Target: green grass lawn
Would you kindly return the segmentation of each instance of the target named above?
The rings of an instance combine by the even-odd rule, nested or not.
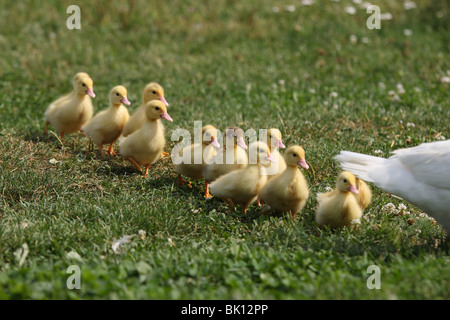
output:
[[[384,13],[392,13],[392,20],[382,20],[380,30],[366,28],[367,12],[351,0],[318,0],[307,6],[304,1],[273,0],[169,1],[80,1],[82,30],[68,30],[66,9],[73,1],[4,1],[0,15],[0,299],[389,299],[450,299],[449,241],[442,228],[411,205],[371,185],[374,194],[372,203],[365,211],[361,226],[355,230],[319,228],[314,221],[316,194],[333,185],[340,168],[332,157],[342,149],[388,157],[393,150],[450,137],[450,89],[445,77],[450,77],[450,18],[448,1],[414,0],[418,7],[406,10],[403,1],[374,1]],[[168,152],[177,142],[170,142],[171,131],[179,127],[192,130],[195,119],[222,129],[235,124],[246,130],[276,127],[283,132],[285,145],[303,145],[310,168],[304,172],[312,191],[306,207],[295,219],[265,215],[253,204],[245,217],[239,208],[232,213],[220,199],[204,201],[202,181],[194,182],[192,188],[178,187],[169,157],[155,163],[146,179],[120,157],[101,157],[87,138],[77,134],[67,136],[64,148],[54,134],[43,136],[45,110],[54,99],[71,90],[71,78],[79,71],[87,71],[94,80],[95,112],[107,107],[110,88],[122,84],[127,87],[131,113],[140,103],[142,89],[151,80],[163,84],[173,123],[165,122]],[[68,266],[79,265],[81,272],[81,289],[69,290],[66,285]],[[366,285],[369,265],[381,268],[381,289],[369,290]],[[111,245],[126,234],[132,238],[115,253]],[[397,213],[388,211],[388,203],[406,208]]]

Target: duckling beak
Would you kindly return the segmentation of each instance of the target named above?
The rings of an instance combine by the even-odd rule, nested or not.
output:
[[[213,137],[211,137],[211,145],[216,148],[220,148],[220,145],[217,140]]]
[[[243,138],[239,138],[237,141],[237,145],[241,147],[241,148],[245,150],[248,149],[248,148]]]
[[[130,105],[131,104],[125,95],[120,101],[122,103],[126,105]]]
[[[95,93],[94,93],[92,88],[88,88],[86,92],[84,92],[90,96],[90,97],[94,98],[96,97]]]
[[[275,158],[272,157],[270,153],[268,153],[265,159],[268,161],[275,163],[277,162]]]
[[[282,148],[286,148],[286,147],[283,143],[281,139],[277,141],[278,147],[284,149]]]
[[[169,104],[164,97],[165,96],[162,96],[158,99],[161,101],[167,106],[169,106]]]
[[[160,115],[160,117],[171,122],[173,122],[173,120],[167,112],[164,112],[164,113]]]
[[[355,185],[350,185],[348,189],[350,191],[356,194],[360,193],[359,192],[356,188]]]
[[[297,163],[298,165],[306,169],[309,169],[309,165],[306,163],[305,159],[300,159]]]

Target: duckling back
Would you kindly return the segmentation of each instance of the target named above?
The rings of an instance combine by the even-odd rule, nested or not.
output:
[[[320,225],[327,225],[334,228],[351,225],[352,221],[359,219],[362,215],[362,211],[356,199],[353,195],[349,194],[338,193],[331,197],[324,198],[320,203],[317,209],[316,214],[316,222]]]
[[[92,102],[90,97],[95,97],[93,90],[93,82],[87,73],[79,73],[74,76],[73,83],[74,89],[70,94],[62,97],[53,102],[47,109],[45,113],[45,120],[47,125],[51,123],[55,130],[57,132],[62,135],[72,133],[80,130],[82,126],[92,118],[93,114],[93,109]]]
[[[69,134],[80,130],[82,126],[92,118],[93,114],[93,107],[91,99],[89,96],[80,97],[75,95],[69,95],[59,99],[50,105],[45,114],[45,121],[52,124],[56,132],[60,133]]]
[[[91,137],[96,144],[105,144],[110,143],[118,139],[129,116],[127,108],[123,106],[118,107],[111,107],[98,113],[92,120],[82,127],[82,129],[87,136]]]
[[[163,127],[159,119],[158,121],[150,122],[145,123],[142,128],[127,137],[120,140],[119,147],[120,153],[124,158],[132,157],[140,164],[152,164],[158,160],[165,145],[165,140]]]
[[[296,168],[289,168],[279,175],[269,180],[259,194],[260,198],[271,207],[274,211],[281,212],[288,212],[297,213],[305,206],[309,195],[309,191],[308,184],[303,174]]]
[[[138,163],[142,165],[149,165],[157,161],[161,157],[161,153],[165,145],[164,127],[161,122],[161,119],[165,119],[171,122],[173,121],[167,112],[165,105],[161,101],[153,100],[146,104],[145,110],[146,122],[141,128],[132,134],[122,139],[119,144],[120,154],[127,159],[133,158]]]
[[[358,178],[356,180],[356,187],[359,192],[358,194],[354,194],[362,210],[365,210],[370,203],[371,203],[372,193],[370,188],[366,182]]]
[[[133,133],[142,127],[146,121],[145,112],[145,104],[142,104],[133,114],[128,120],[125,124],[122,133],[123,136],[126,137]]]
[[[216,155],[216,151],[214,147],[210,144],[206,145],[201,143],[196,143],[183,148],[180,153],[180,157],[182,157],[186,154],[190,156],[187,162],[182,163],[174,165],[175,172],[195,180],[202,179],[205,168],[210,162],[212,158]],[[202,155],[201,156],[200,162],[197,161],[198,155]]]
[[[255,201],[259,191],[265,184],[267,180],[267,177],[261,174],[260,168],[256,165],[250,165],[243,169],[234,171],[233,171],[218,178],[210,185],[210,193],[223,199],[232,199],[233,203],[247,205]]]
[[[242,148],[238,147],[236,148],[231,148],[223,150],[216,155],[211,161],[212,163],[204,167],[204,171],[203,173],[206,181],[211,182],[224,175],[233,171],[242,169],[246,167],[248,163],[248,158],[246,152]],[[229,159],[233,159],[231,163],[228,163]]]

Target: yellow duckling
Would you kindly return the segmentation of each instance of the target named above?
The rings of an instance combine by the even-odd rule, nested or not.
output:
[[[371,203],[372,193],[370,188],[365,181],[356,177],[356,187],[359,193],[358,194],[354,194],[357,199],[360,206],[363,211],[367,208],[367,206]]]
[[[262,189],[259,194],[260,199],[266,203],[274,210],[278,212],[290,212],[294,220],[296,213],[300,211],[306,204],[309,193],[308,184],[304,176],[298,168],[298,165],[308,170],[309,167],[305,160],[305,150],[300,146],[293,146],[288,148],[284,156],[285,161],[287,165],[285,171],[271,179]]]
[[[147,103],[152,100],[159,100],[166,106],[170,106],[164,97],[164,90],[162,86],[157,83],[151,82],[144,88],[142,96],[142,104],[136,110],[133,114],[129,119],[125,125],[122,133],[124,137],[129,135],[141,128],[146,121],[145,111]]]
[[[86,124],[81,129],[87,136],[91,137],[98,147],[102,156],[103,154],[103,144],[110,144],[107,153],[110,155],[115,154],[113,148],[114,143],[118,139],[122,132],[123,128],[129,117],[128,109],[122,105],[131,105],[127,97],[127,89],[123,86],[116,86],[111,91],[109,95],[110,103],[111,104],[109,108],[100,112]]]
[[[161,118],[172,122],[173,120],[167,112],[167,109],[164,103],[158,100],[152,100],[145,105],[145,115],[147,120],[140,129],[127,137],[120,140],[119,147],[119,152],[125,159],[129,161],[141,172],[141,165],[145,165],[145,170],[144,175],[145,177],[148,173],[149,166],[158,160],[161,156],[161,152],[165,145],[164,127],[161,122]]]
[[[264,166],[276,160],[271,156],[270,150],[267,144],[261,141],[256,141],[249,145],[249,164],[243,169],[233,171],[218,178],[218,179],[211,183],[210,188],[211,193],[227,202],[233,211],[235,204],[242,204],[244,214],[246,214],[247,208],[250,204],[256,200],[258,193],[267,181],[267,176],[262,174],[262,170],[261,166]]]
[[[279,129],[273,128],[267,130],[267,144],[269,145],[271,154],[276,161],[275,163],[271,163],[269,167],[265,168],[264,174],[268,175],[268,179],[271,179],[277,175],[285,171],[286,167],[286,163],[283,156],[279,153],[279,149],[286,148],[282,141],[282,135]]]
[[[318,207],[316,211],[316,222],[320,225],[328,225],[333,228],[350,225],[355,220],[359,219],[362,215],[362,210],[357,199],[353,194],[358,194],[358,191],[356,187],[356,179],[354,175],[348,171],[344,171],[337,177],[336,189],[330,192],[317,195]]]
[[[58,99],[49,105],[45,113],[45,122],[46,122],[44,134],[47,134],[49,124],[52,124],[56,132],[60,134],[60,135],[64,143],[64,135],[79,131],[83,125],[91,119],[93,114],[93,108],[91,98],[95,98],[95,94],[93,90],[93,82],[87,73],[80,72],[75,75],[73,82],[74,89],[71,93]]]
[[[174,165],[174,169],[178,174],[178,184],[181,185],[185,182],[188,182],[189,186],[192,187],[190,182],[185,180],[180,176],[185,176],[195,180],[202,179],[203,177],[203,171],[205,166],[210,163],[211,159],[216,155],[216,149],[220,148],[220,145],[217,140],[217,129],[211,125],[207,125],[202,128],[202,143],[193,143],[190,145],[183,148],[179,154],[180,158],[183,158],[183,162]]]
[[[245,150],[248,148],[244,140],[244,131],[238,127],[233,126],[226,129],[225,144],[212,160],[210,164],[204,167],[203,174],[205,178],[205,198],[210,198],[211,196],[209,192],[209,183],[226,174],[232,171],[242,169],[246,167],[248,163],[248,158]]]

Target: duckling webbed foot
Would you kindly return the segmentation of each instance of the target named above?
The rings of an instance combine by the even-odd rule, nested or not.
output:
[[[180,174],[178,174],[177,183],[180,187],[181,186],[185,183],[187,183],[190,189],[191,187],[192,189],[192,185],[191,182],[188,181],[184,179],[182,179]]]
[[[143,175],[143,177],[146,177],[148,174],[150,164],[146,164],[145,167],[145,171]]]
[[[205,199],[209,199],[213,198],[213,195],[210,194],[209,189],[209,184],[206,180],[205,183],[205,192],[204,197]]]
[[[115,142],[111,143],[109,147],[108,146],[107,154],[113,156],[117,154],[115,153],[113,147],[114,143]]]

